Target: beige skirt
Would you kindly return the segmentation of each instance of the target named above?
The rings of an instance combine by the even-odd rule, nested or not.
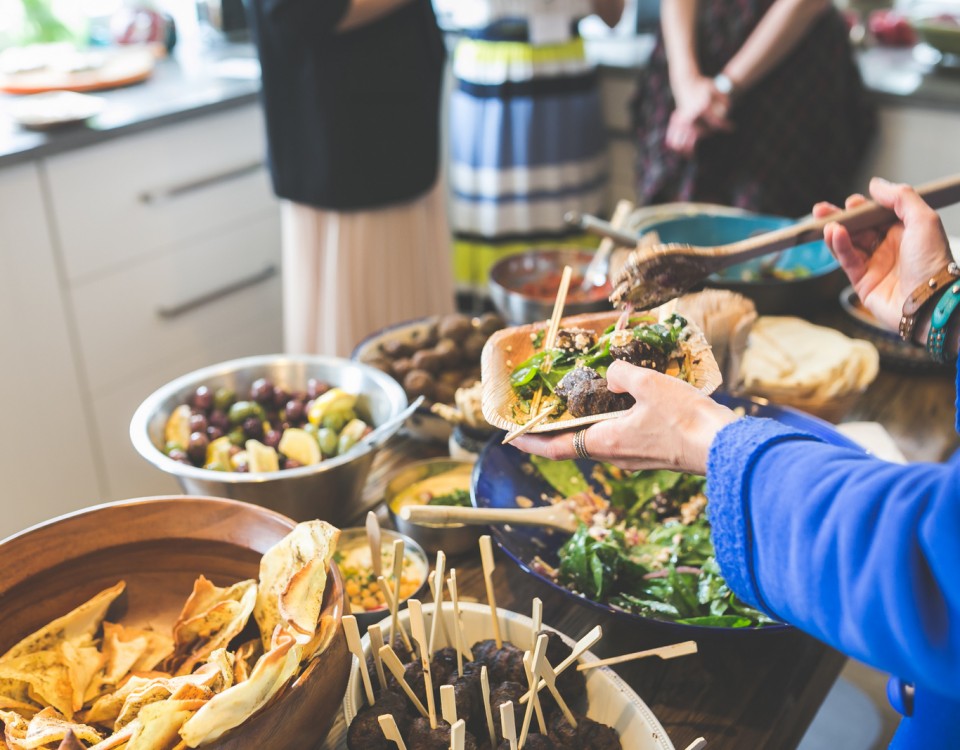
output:
[[[452,245],[441,182],[428,193],[414,202],[373,210],[346,212],[329,211],[287,201],[282,201],[283,253],[283,304],[285,348],[287,352],[348,356],[356,344],[371,333],[395,323],[434,314],[446,314],[454,310],[454,291],[451,264]]]

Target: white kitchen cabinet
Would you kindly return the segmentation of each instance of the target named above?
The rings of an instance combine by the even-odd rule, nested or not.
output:
[[[0,343],[0,391],[3,395],[3,426],[0,432],[0,474],[4,478],[0,506],[0,538],[48,518],[99,501],[99,487],[92,436],[90,406],[78,380],[75,359],[77,353],[70,329],[46,215],[37,165],[30,163],[0,170]]]
[[[879,110],[879,132],[868,162],[863,181],[865,186],[869,176],[877,175],[893,181],[919,184],[960,172],[960,150],[957,146],[957,136],[960,132],[960,111],[914,106],[882,105]],[[941,210],[941,216],[948,234],[954,236],[960,235],[960,205]]]
[[[135,454],[129,438],[129,423],[135,409],[154,389],[182,374],[223,360],[282,350],[279,211],[265,167],[262,119],[257,105],[248,105],[129,135],[0,170],[0,248],[4,262],[0,280],[0,310],[5,324],[0,335],[0,392],[6,394],[4,438],[0,445],[0,467],[5,479],[0,537],[61,513],[99,502],[180,491],[176,482]]]

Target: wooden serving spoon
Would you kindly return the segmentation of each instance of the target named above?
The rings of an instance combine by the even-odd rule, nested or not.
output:
[[[563,503],[526,509],[473,508],[450,506],[432,506],[426,505],[406,506],[399,511],[402,519],[417,523],[486,525],[493,524],[504,524],[551,527],[572,533],[576,531],[579,521],[573,511]]]
[[[868,200],[862,205],[821,218],[810,218],[787,227],[726,245],[711,247],[697,247],[676,243],[659,244],[634,250],[616,278],[610,300],[617,305],[631,304],[640,309],[649,309],[681,295],[712,274],[745,261],[792,247],[822,239],[824,227],[831,222],[837,222],[852,232],[883,228],[897,221],[894,212]],[[935,210],[960,202],[960,174],[917,187],[917,193]]]

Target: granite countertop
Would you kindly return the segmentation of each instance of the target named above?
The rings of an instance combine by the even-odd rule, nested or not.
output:
[[[8,106],[14,97],[0,94],[0,167],[45,156],[104,141],[120,134],[139,131],[256,101],[260,88],[259,67],[252,44],[222,44],[216,47],[189,51],[179,50],[175,55],[158,63],[152,76],[145,83],[99,93],[106,103],[103,113],[85,123],[47,132],[24,130],[9,115]],[[922,45],[914,49],[870,48],[857,51],[864,82],[885,104],[930,107],[960,111],[960,69],[938,65],[930,49]],[[654,45],[653,34],[586,38],[588,56],[607,74],[633,76],[645,65]]]
[[[38,158],[108,140],[119,134],[129,133],[183,120],[199,114],[215,112],[257,100],[260,88],[260,71],[254,48],[249,44],[225,44],[212,49],[177,54],[158,62],[151,77],[142,83],[94,94],[105,101],[104,111],[84,124],[66,126],[52,131],[35,131],[21,128],[10,116],[8,107],[15,97],[0,93],[0,166]]]

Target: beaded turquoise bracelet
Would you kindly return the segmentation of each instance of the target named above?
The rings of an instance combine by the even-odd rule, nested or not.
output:
[[[930,356],[936,363],[946,363],[945,350],[947,328],[951,317],[960,305],[960,282],[951,285],[938,302],[933,312],[930,331],[927,338],[926,347]]]

